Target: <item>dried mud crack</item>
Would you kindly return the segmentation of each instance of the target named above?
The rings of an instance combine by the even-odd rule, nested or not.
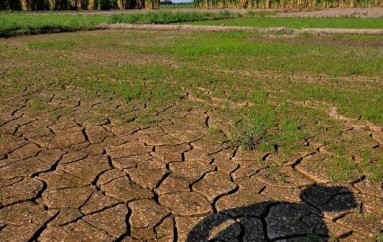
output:
[[[263,241],[298,240],[312,236],[323,241],[334,235],[339,239],[369,238],[372,227],[352,223],[357,216],[363,216],[363,207],[375,200],[379,210],[379,198],[364,192],[363,183],[366,179],[360,179],[349,187],[333,187],[314,172],[306,169],[305,162],[320,153],[322,148],[312,147],[312,151],[281,168],[281,173],[287,171],[292,183],[274,182],[272,177],[263,175],[263,171],[271,165],[259,166],[255,160],[268,162],[273,155],[250,152],[229,143],[223,133],[212,139],[203,134],[210,128],[210,112],[202,107],[189,109],[180,120],[177,109],[186,109],[182,100],[163,111],[160,115],[170,121],[146,127],[133,123],[116,126],[110,121],[99,124],[86,124],[71,118],[51,119],[48,115],[28,116],[27,106],[16,112],[3,112],[1,135],[6,141],[2,146],[0,189],[1,193],[0,222],[0,237],[2,241],[50,241],[60,239],[70,241],[80,236],[86,240],[102,241],[138,241],[147,240],[170,241],[189,241],[217,239],[227,241]],[[38,129],[48,129],[42,136],[37,133]],[[83,100],[78,106],[79,110],[87,103]],[[125,130],[134,130],[133,132],[121,133]]]
[[[362,168],[363,158],[360,154],[346,153],[356,165],[355,173],[349,174],[353,182],[340,184],[333,181],[328,171],[332,161],[337,158],[330,142],[321,142],[314,136],[304,137],[295,153],[283,154],[282,146],[273,142],[271,151],[245,149],[243,144],[231,140],[228,121],[218,114],[217,108],[225,103],[232,107],[248,107],[256,104],[235,102],[233,98],[221,99],[213,96],[211,90],[201,88],[205,98],[193,96],[191,90],[184,89],[185,95],[155,114],[155,123],[148,119],[146,123],[132,115],[149,108],[150,101],[143,104],[125,100],[114,95],[106,97],[97,92],[89,99],[85,89],[68,84],[64,87],[51,85],[46,89],[36,91],[32,85],[9,97],[1,97],[0,116],[0,241],[78,241],[80,237],[84,241],[308,241],[374,241],[376,234],[383,231],[383,188],[381,183],[371,181]],[[321,106],[341,127],[333,143],[347,142],[355,146],[362,146],[372,150],[381,150],[383,145],[383,129],[367,122],[339,115],[337,109]],[[120,119],[101,111],[125,109],[125,115]],[[36,96],[41,103],[36,104]]]

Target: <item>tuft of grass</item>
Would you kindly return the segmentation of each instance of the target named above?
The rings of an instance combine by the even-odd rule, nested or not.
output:
[[[259,104],[266,103],[267,99],[267,93],[263,91],[259,90],[255,91],[253,91],[251,95],[250,100],[252,103]]]
[[[353,178],[355,179],[357,176],[356,165],[354,162],[347,159],[344,154],[344,150],[340,148],[338,151],[337,155],[333,158],[332,163],[333,166],[332,169],[329,169],[329,175],[334,182],[344,181],[348,181]]]
[[[143,82],[137,81],[130,82],[126,81],[119,81],[115,86],[115,90],[118,95],[124,98],[127,102],[137,99],[147,100],[149,98],[150,94],[149,90],[146,89]]]
[[[383,155],[380,153],[374,150],[362,150],[361,153],[362,160],[358,166],[364,173],[365,174],[367,178],[374,182],[377,182],[383,180]]]
[[[247,93],[243,91],[233,91],[233,94],[231,95],[231,99],[233,102],[237,102],[246,100],[247,98]]]
[[[244,131],[244,132],[240,134],[240,139],[239,141],[242,146],[247,150],[255,150],[260,147],[261,147],[262,150],[269,148],[264,146],[262,148],[261,144],[264,145],[267,135],[265,129],[261,127],[257,127],[252,129]]]
[[[270,131],[274,125],[275,119],[276,114],[272,106],[267,104],[256,108],[242,108],[242,117],[238,117],[237,127],[235,128],[239,130],[239,134],[237,135],[239,143],[249,150],[254,150],[258,149],[265,150],[272,150],[274,145]]]

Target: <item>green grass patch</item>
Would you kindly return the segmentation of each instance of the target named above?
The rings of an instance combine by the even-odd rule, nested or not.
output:
[[[109,17],[101,15],[66,15],[44,14],[36,14],[14,13],[10,13],[0,12],[0,35],[5,35],[10,33],[10,32],[23,30],[24,31],[37,31],[60,30],[74,30],[88,27],[103,23],[108,21]]]
[[[151,12],[147,13],[130,14],[122,15],[120,14],[116,15],[112,15],[107,23],[128,23],[135,24],[133,23],[144,24],[159,24],[178,23],[185,22],[202,21],[222,19],[233,18],[238,16],[238,14],[231,14],[208,12]]]
[[[383,18],[358,18],[348,17],[326,18],[311,18],[277,17],[259,17],[248,17],[233,19],[217,20],[198,22],[186,23],[184,24],[203,25],[215,25],[238,26],[259,27],[263,28],[270,27],[277,27],[300,28],[356,28],[379,29],[383,29]]]
[[[199,21],[223,19],[238,17],[238,14],[205,12],[166,12],[163,11],[159,12],[136,13],[122,14],[104,15],[76,14],[62,14],[46,13],[42,14],[36,13],[18,13],[0,12],[0,36],[14,35],[16,31],[47,32],[68,31],[87,29],[103,23],[125,23],[156,24],[177,23],[182,22]]]

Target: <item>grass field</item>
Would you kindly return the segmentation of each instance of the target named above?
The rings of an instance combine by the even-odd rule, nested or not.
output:
[[[163,12],[156,12],[119,14],[107,15],[98,14],[96,15],[78,13],[77,15],[73,14],[37,13],[16,13],[0,12],[0,35],[12,35],[12,32],[19,31],[39,31],[48,32],[51,30],[70,31],[82,29],[89,29],[99,24],[124,23],[158,24],[175,23],[194,21],[210,20],[228,18],[238,17],[238,14],[222,13],[219,12],[215,13],[210,12],[206,13],[200,12],[188,12],[184,13],[180,12]]]
[[[106,97],[117,96],[133,105],[145,104],[146,108],[136,112],[102,109],[97,111],[122,120],[134,120],[146,124],[157,123],[156,113],[177,101],[187,92],[192,102],[196,100],[211,105],[211,100],[217,100],[216,120],[222,120],[214,128],[226,131],[233,141],[248,149],[275,152],[280,160],[285,162],[294,154],[305,150],[305,142],[327,144],[326,148],[336,155],[327,171],[334,181],[352,181],[362,174],[374,181],[383,181],[383,153],[378,149],[372,149],[374,141],[368,136],[362,136],[359,131],[354,135],[342,134],[343,123],[329,116],[329,108],[336,107],[339,113],[349,118],[379,125],[383,125],[383,94],[382,89],[383,63],[383,36],[346,35],[314,36],[306,34],[292,38],[284,35],[266,36],[258,34],[233,32],[223,33],[170,32],[159,34],[155,31],[129,32],[108,31],[71,34],[63,34],[0,42],[2,98],[17,94],[32,82],[36,90],[42,90],[49,86],[59,86],[58,93],[65,92],[65,86],[76,86],[84,89],[84,98]],[[35,112],[48,112],[50,107],[43,104],[45,100],[35,100]],[[63,115],[64,110],[50,110],[55,115]],[[24,47],[16,49],[16,43]],[[352,159],[360,160],[356,165]]]
[[[355,18],[349,17],[345,18],[341,17],[337,18],[294,18],[290,17],[286,18],[280,17],[262,17],[256,16],[254,17],[249,17],[233,19],[218,20],[208,21],[198,21],[191,23],[186,23],[184,24],[205,25],[218,25],[237,26],[266,27],[277,27],[300,28],[368,28],[375,29],[373,28],[382,29],[383,27],[383,18],[373,18],[369,19]]]
[[[178,23],[198,25],[216,25],[239,26],[264,27],[314,28],[355,28],[378,29],[383,28],[383,18],[376,18],[366,19],[349,17],[347,18],[283,18],[274,16],[276,13],[262,13],[246,12],[242,13],[226,11],[214,12],[170,12],[165,10],[158,12],[137,13],[107,14],[83,14],[80,12],[76,14],[48,13],[16,13],[0,12],[0,35],[4,36],[17,34],[18,31],[41,32],[47,32],[70,31],[90,29],[100,24],[122,23],[141,24],[161,24]]]
[[[109,18],[108,16],[92,16],[72,15],[56,15],[46,14],[42,15],[36,14],[10,13],[0,13],[0,33],[4,34],[8,33],[12,31],[25,30],[39,30],[58,29],[69,30],[73,29],[84,28],[90,26],[107,22]]]

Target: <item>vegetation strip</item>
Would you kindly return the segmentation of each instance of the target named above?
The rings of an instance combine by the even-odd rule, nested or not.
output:
[[[353,28],[355,29],[360,28],[383,29],[383,17],[370,18],[346,17],[286,17],[280,17],[275,15],[260,13],[256,13],[249,11],[244,14],[243,17],[234,19],[227,19],[207,21],[198,21],[191,23],[186,23],[184,24],[203,25],[243,26],[250,27],[277,27],[300,28]]]
[[[100,25],[99,27],[102,29],[119,29],[142,30],[187,30],[202,31],[215,32],[238,31],[248,32],[265,33],[280,33],[299,34],[303,33],[322,34],[355,34],[378,35],[383,35],[383,29],[353,29],[339,28],[335,29],[331,28],[314,28],[300,29],[281,27],[273,27],[267,28],[251,27],[229,26],[206,26],[184,25],[161,25],[139,24],[140,25],[132,24],[114,24],[110,25]]]
[[[54,0],[0,0],[0,10],[20,10],[27,11],[50,10],[93,10],[116,9],[140,9],[144,8],[149,9],[159,9],[159,1],[155,0],[141,0],[132,2],[127,0],[81,0],[83,1],[75,0],[62,0],[58,1]]]
[[[163,24],[159,25],[147,24],[101,24],[94,26],[84,26],[76,28],[60,28],[44,29],[11,31],[6,33],[0,33],[0,37],[8,37],[20,35],[30,35],[52,33],[68,32],[90,30],[124,29],[125,30],[153,30],[174,31],[178,30],[187,31],[222,32],[235,31],[245,32],[264,33],[305,34],[351,34],[374,35],[383,35],[383,29],[346,29],[318,28],[296,29],[293,28],[277,27],[266,28],[252,27],[224,26],[206,26],[184,25],[167,25]]]
[[[383,27],[382,23],[383,18],[364,19],[354,18],[291,18],[269,17],[261,13],[247,12],[242,13],[224,10],[217,12],[157,12],[114,14],[110,15],[102,14],[50,14],[0,13],[0,36],[5,37],[17,35],[62,32],[68,32],[82,30],[89,30],[111,28],[108,24],[172,24],[197,25],[201,27],[184,26],[176,28],[185,29],[195,29],[203,31],[229,31],[233,30],[242,31],[269,32],[279,31],[284,32],[302,32],[295,29],[302,29],[303,32],[318,33],[348,33],[371,34],[380,34]],[[166,26],[165,29],[173,29],[174,27]],[[134,28],[128,25],[124,28]],[[335,28],[338,30],[331,30],[328,28]],[[152,27],[156,29],[159,27]]]
[[[222,12],[212,13],[214,12],[149,12],[147,13],[113,14],[109,16],[105,15],[53,15],[49,14],[45,15],[37,14],[16,14],[0,13],[0,36],[10,36],[20,34],[51,33],[52,32],[65,32],[90,29],[101,29],[96,25],[103,24],[125,23],[136,24],[162,24],[186,22],[226,19],[239,17],[240,15],[236,13]]]

